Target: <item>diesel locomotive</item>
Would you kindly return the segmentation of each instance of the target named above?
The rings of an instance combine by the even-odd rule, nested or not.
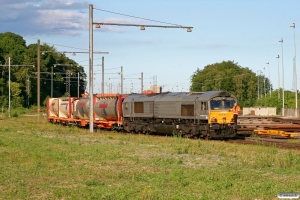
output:
[[[89,127],[90,107],[93,106],[93,111],[94,127],[98,128],[123,130],[127,132],[143,133],[148,134],[171,134],[186,137],[199,137],[217,139],[222,139],[235,137],[238,127],[234,122],[234,113],[230,110],[237,99],[233,94],[225,91],[209,91],[205,92],[173,92],[146,94],[113,95],[99,96],[101,97],[94,96],[94,100],[91,106],[90,99],[86,97],[78,98],[71,97],[57,98],[49,98],[47,102],[47,116],[49,121],[53,123],[59,123],[69,125],[73,124],[82,127]]]

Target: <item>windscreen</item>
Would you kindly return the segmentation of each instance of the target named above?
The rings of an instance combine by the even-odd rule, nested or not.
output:
[[[224,103],[225,109],[231,109],[233,106],[235,102],[234,100],[225,100]]]
[[[235,102],[235,100],[211,100],[210,102],[210,106],[211,110],[221,110],[223,109],[228,110],[232,108]]]
[[[222,101],[220,100],[211,100],[210,103],[211,110],[217,110],[222,109]]]

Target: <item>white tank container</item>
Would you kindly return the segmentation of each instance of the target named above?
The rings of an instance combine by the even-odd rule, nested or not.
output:
[[[94,109],[96,116],[95,118],[97,118],[101,120],[104,119],[110,121],[117,121],[118,119],[117,108],[118,110],[117,103],[118,101],[116,97],[112,98],[104,98],[98,99],[95,105],[94,104]]]

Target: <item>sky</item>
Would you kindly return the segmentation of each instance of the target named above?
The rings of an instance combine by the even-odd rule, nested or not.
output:
[[[191,77],[197,69],[202,69],[208,65],[225,61],[233,61],[242,67],[247,67],[255,73],[264,75],[271,80],[274,88],[283,87],[287,90],[294,90],[294,66],[295,46],[299,48],[300,40],[300,31],[296,31],[300,23],[300,1],[296,0],[141,0],[116,0],[112,1],[92,0],[0,0],[0,33],[11,32],[21,35],[28,45],[34,43],[39,39],[41,44],[46,43],[55,47],[57,51],[80,52],[75,56],[67,55],[85,68],[85,72],[89,75],[89,5],[93,4],[93,23],[99,22],[123,24],[139,24],[163,26],[173,26],[177,25],[193,27],[192,32],[179,28],[167,28],[147,27],[142,31],[138,26],[126,26],[102,25],[100,29],[93,28],[93,41],[94,51],[101,52],[108,52],[108,54],[94,54],[94,93],[101,93],[101,69],[102,57],[104,57],[105,77],[105,92],[120,93],[120,76],[121,66],[123,67],[124,85],[123,93],[140,92],[141,88],[141,73],[143,73],[144,90],[148,89],[155,83],[161,86],[163,91],[189,91]],[[296,66],[300,65],[297,53],[296,54]],[[300,78],[298,74],[297,88],[299,89]],[[295,28],[289,26],[295,22]],[[279,42],[282,37],[283,43]]]

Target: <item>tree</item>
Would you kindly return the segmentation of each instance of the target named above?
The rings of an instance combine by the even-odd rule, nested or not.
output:
[[[1,50],[0,55],[1,53],[0,58],[4,59],[5,60],[0,60],[2,64],[7,63],[8,59],[8,57],[11,57],[11,62],[12,60],[14,64],[22,64],[24,60],[24,51],[25,53],[27,49],[25,40],[20,36],[16,34],[9,32],[5,32],[7,33],[0,33],[0,48]]]
[[[24,100],[21,96],[20,98],[21,91],[22,92],[20,88],[20,84],[15,82],[11,82],[10,86],[12,101],[12,107],[22,107],[23,101]]]
[[[221,62],[205,66],[203,70],[197,69],[196,72],[192,76],[192,80],[191,91],[201,91],[220,90],[224,90],[233,93],[237,97],[238,101],[241,106],[251,106],[255,103],[258,96],[258,87],[262,87],[258,83],[256,74],[248,68],[243,68],[233,61],[225,61]],[[270,82],[267,78],[263,77],[265,81],[266,91],[269,91],[270,86]]]
[[[10,32],[0,33],[0,65],[8,65],[8,57],[10,57],[10,65],[27,65],[25,66],[17,66],[11,67],[11,81],[14,93],[19,95],[14,97],[12,101],[16,101],[15,104],[17,107],[21,103],[24,107],[31,106],[24,103],[28,102],[32,105],[37,104],[37,73],[37,44],[30,44],[26,47],[26,41],[19,35]],[[60,97],[64,95],[66,91],[65,82],[66,78],[66,70],[70,70],[71,76],[77,77],[78,71],[82,77],[86,77],[83,67],[78,65],[74,60],[70,59],[63,54],[57,51],[54,47],[44,43],[40,47],[41,52],[49,52],[40,55],[40,71],[41,89],[40,94],[42,103],[50,94],[51,88],[51,68],[56,64],[72,64],[75,66],[64,66],[60,67],[54,71],[55,75],[53,77],[53,93],[54,97]],[[0,83],[0,106],[7,106],[8,98],[8,66],[1,66]],[[70,88],[72,96],[77,96],[77,87],[71,87]],[[80,85],[84,85],[84,78],[79,80]],[[84,87],[80,87],[80,92],[83,93],[85,89]],[[13,84],[18,82],[18,85]],[[35,67],[28,66],[30,65],[35,66]],[[77,80],[75,85],[77,86]]]

